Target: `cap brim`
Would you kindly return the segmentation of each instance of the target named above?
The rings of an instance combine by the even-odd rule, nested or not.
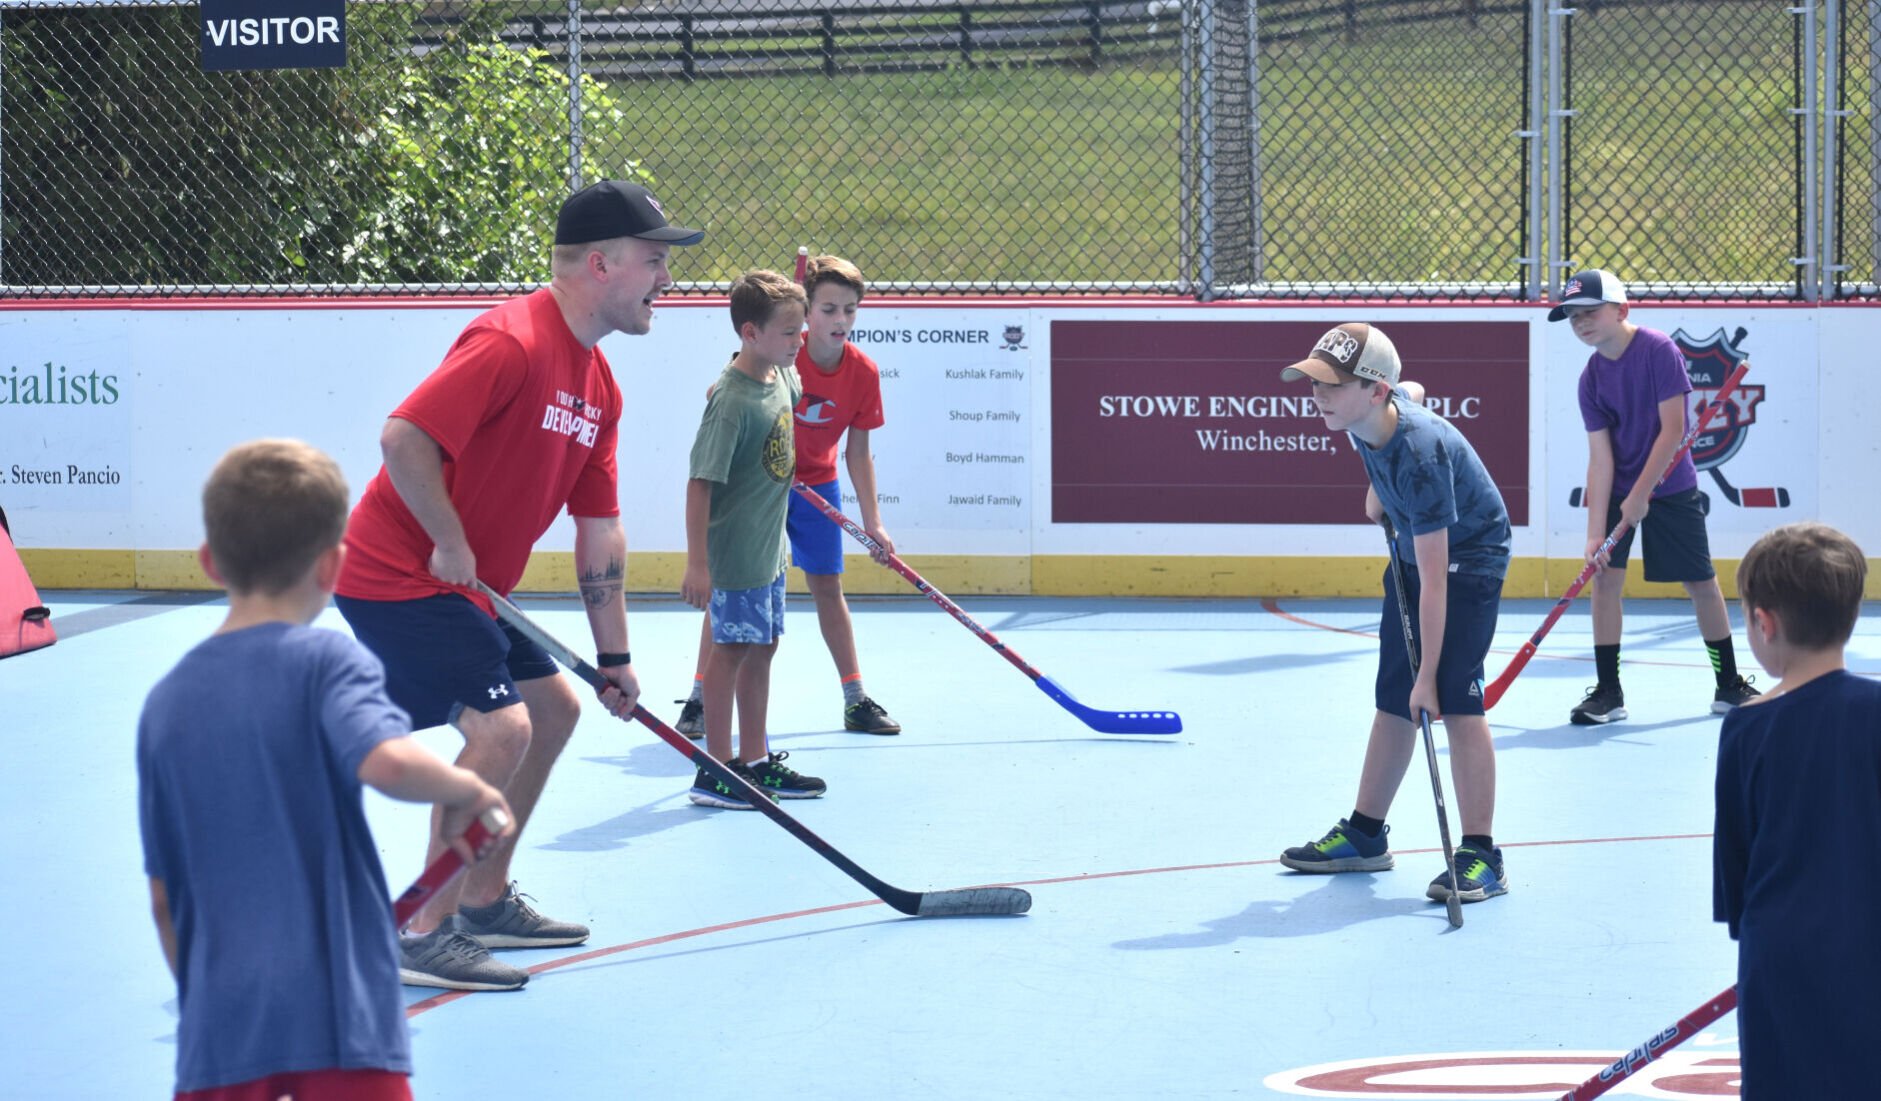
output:
[[[630,235],[639,239],[684,246],[699,243],[705,235],[705,231],[678,226],[669,225]]]
[[[1342,372],[1330,364],[1315,358],[1308,358],[1283,369],[1281,376],[1282,381],[1294,381],[1304,377],[1332,385],[1339,385],[1349,378],[1356,378],[1357,376]]]
[[[1568,308],[1584,306],[1597,306],[1607,304],[1605,299],[1594,297],[1582,297],[1563,301],[1555,305],[1548,314],[1548,321],[1553,322],[1566,319]]]

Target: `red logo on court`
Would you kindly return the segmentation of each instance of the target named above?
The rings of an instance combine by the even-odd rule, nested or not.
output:
[[[1263,1083],[1268,1089],[1305,1097],[1405,1101],[1460,1101],[1487,1098],[1553,1098],[1574,1088],[1612,1064],[1614,1052],[1468,1052],[1398,1056],[1325,1063],[1269,1075]],[[1669,1052],[1650,1065],[1641,1067],[1612,1090],[1609,1096],[1693,1099],[1740,1096],[1740,1062],[1736,1052],[1710,1054],[1699,1052]]]

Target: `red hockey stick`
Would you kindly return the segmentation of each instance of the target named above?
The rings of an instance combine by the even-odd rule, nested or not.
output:
[[[454,849],[446,849],[394,902],[395,927],[402,932],[426,901],[452,881],[466,867],[462,858]],[[481,854],[490,838],[508,826],[509,819],[499,808],[491,807],[472,823],[463,836],[473,850]]]
[[[1638,1070],[1714,1022],[1737,1006],[1737,989],[1734,985],[1659,1034],[1633,1050],[1577,1087],[1561,1095],[1556,1101],[1589,1101],[1605,1093]]]
[[[944,594],[935,588],[891,551],[886,550],[860,526],[846,516],[803,482],[792,485],[795,491],[874,554],[879,554],[884,563],[911,583],[918,590],[968,628],[1008,661],[1034,681],[1042,691],[1094,730],[1115,734],[1172,734],[1182,731],[1180,715],[1170,711],[1107,711],[1086,706],[1011,650]]]
[[[1493,707],[1536,652],[1541,642],[1600,567],[1597,565],[1627,533],[1631,526],[1623,518],[1600,546],[1594,556],[1563,594],[1535,633],[1521,648],[1505,669],[1486,689],[1484,695],[1485,710]],[[1749,368],[1749,360],[1740,362],[1724,383],[1714,400],[1703,408],[1677,450],[1653,482],[1655,486],[1663,482],[1681,457],[1688,452],[1713,415],[1724,407],[1726,399]]]

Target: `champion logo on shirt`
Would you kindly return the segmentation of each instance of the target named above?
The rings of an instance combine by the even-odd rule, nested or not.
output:
[[[808,425],[819,425],[834,422],[837,405],[835,400],[812,394],[806,394],[804,409],[795,416],[798,421]]]

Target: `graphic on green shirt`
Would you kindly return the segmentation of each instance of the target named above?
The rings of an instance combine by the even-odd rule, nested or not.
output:
[[[792,411],[787,407],[776,416],[763,446],[762,459],[763,468],[773,481],[787,485],[793,482],[796,468],[793,421]]]

